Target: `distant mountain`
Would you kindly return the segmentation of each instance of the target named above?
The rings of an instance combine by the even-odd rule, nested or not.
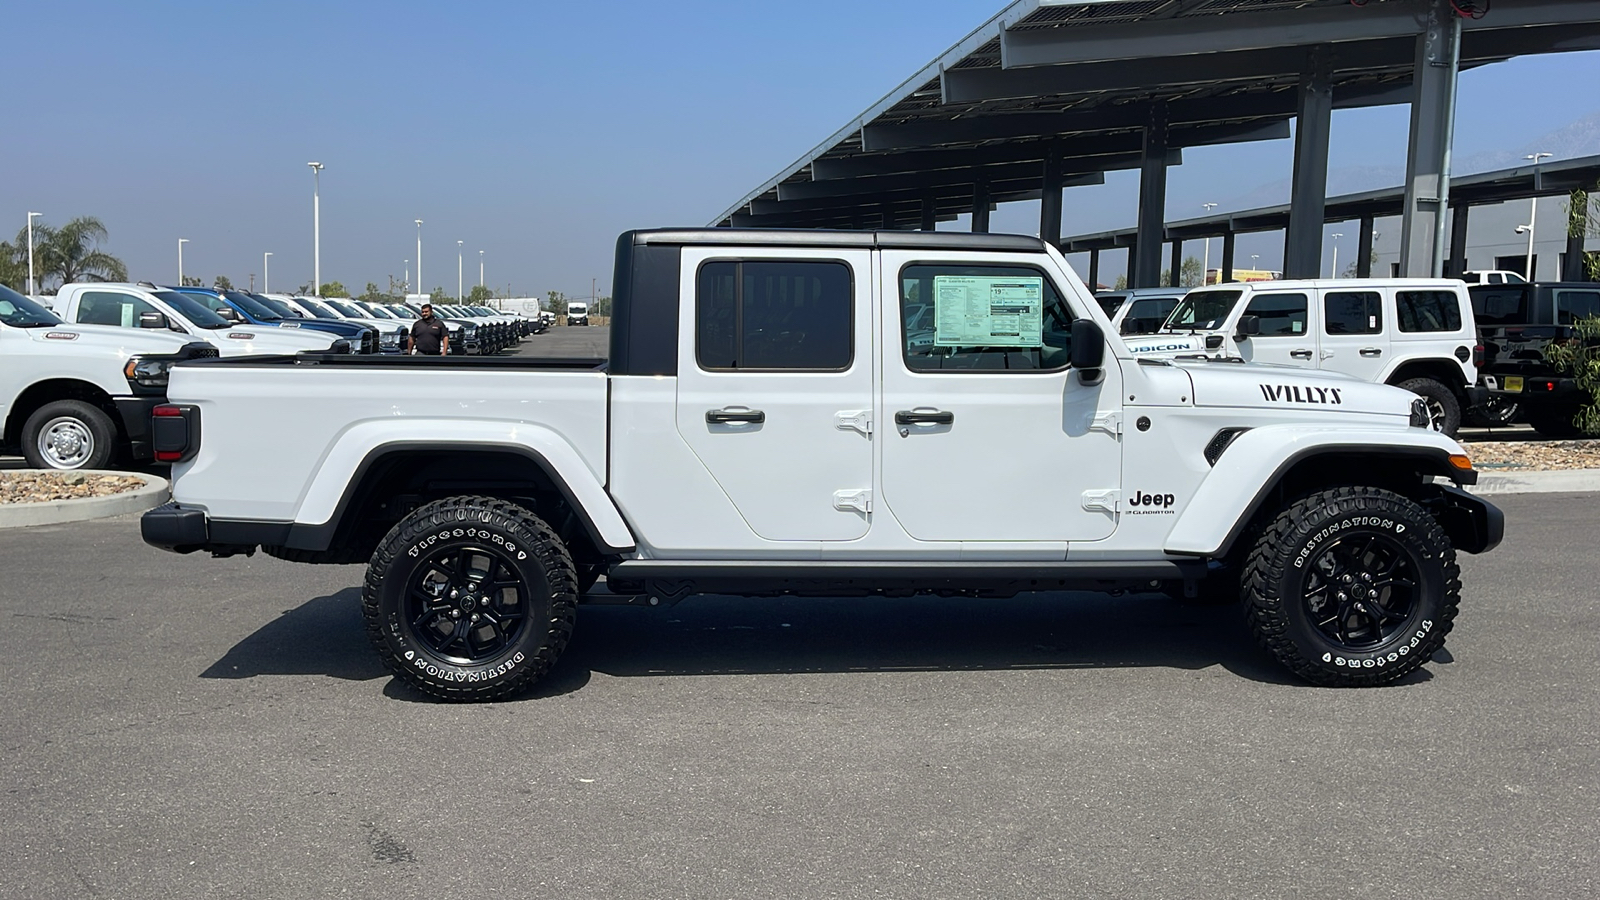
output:
[[[1524,157],[1537,152],[1548,152],[1557,160],[1600,154],[1600,110],[1541,136],[1519,148],[1481,152],[1458,157],[1453,160],[1453,174],[1458,176],[1510,168],[1526,163]],[[1404,184],[1405,166],[1390,166],[1333,167],[1328,173],[1327,195],[1331,197],[1393,187]],[[1292,187],[1292,179],[1281,179],[1260,186],[1221,206],[1228,210],[1243,210],[1289,203]]]

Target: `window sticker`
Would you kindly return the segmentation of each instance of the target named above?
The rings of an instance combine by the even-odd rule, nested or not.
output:
[[[941,275],[934,278],[935,319],[935,345],[955,347],[1043,347],[1043,276],[951,276]]]

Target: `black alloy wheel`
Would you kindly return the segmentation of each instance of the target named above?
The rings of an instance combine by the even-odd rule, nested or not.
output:
[[[1373,649],[1406,628],[1415,612],[1418,586],[1417,562],[1408,548],[1381,532],[1349,534],[1327,545],[1306,565],[1302,594],[1308,619],[1329,641],[1353,653]]]
[[[514,644],[530,615],[529,587],[505,553],[480,542],[441,548],[423,559],[413,571],[401,614],[416,639],[442,658],[461,665],[473,665],[494,660]]]

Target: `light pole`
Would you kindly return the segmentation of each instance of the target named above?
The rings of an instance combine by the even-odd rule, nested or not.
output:
[[[410,294],[410,260],[406,259],[404,262],[403,294]]]
[[[1204,241],[1203,263],[1202,276],[1202,285],[1209,284],[1209,234]],[[1209,215],[1210,211],[1219,204],[1214,203],[1203,203],[1202,206],[1206,214]]]
[[[42,213],[29,211],[27,215],[28,268],[28,292],[30,296],[37,293],[37,285],[35,275],[33,229],[33,221],[35,217],[41,217]]]
[[[271,252],[264,252],[263,257],[263,293],[270,292],[270,281],[269,258],[274,254]]]
[[[1330,272],[1330,278],[1336,279],[1339,277],[1337,265],[1338,255],[1337,240],[1344,235],[1341,233],[1332,233],[1333,242],[1332,251],[1332,262]]]
[[[178,238],[178,273],[179,277],[178,282],[180,287],[184,285],[183,266],[183,246],[190,239]]]
[[[1533,282],[1534,251],[1535,231],[1537,204],[1537,195],[1530,197],[1530,213],[1529,222],[1526,227],[1520,226],[1515,230],[1520,234],[1525,230],[1528,236],[1524,278],[1529,282]],[[1538,166],[1541,159],[1554,155],[1547,152],[1535,152],[1522,158],[1533,161],[1535,170],[1533,182],[1538,183]]]
[[[416,250],[418,285],[418,289],[417,293],[423,293],[422,262],[422,247],[420,230],[424,220],[418,219],[414,221],[417,227],[417,245]]]
[[[480,276],[479,285],[481,288],[484,284],[484,250],[479,250],[480,258]]]
[[[325,168],[323,164],[314,161],[307,164],[314,172],[314,274],[312,292],[313,296],[320,296],[320,171]]]
[[[458,240],[458,288],[457,299],[458,303],[464,300],[463,291],[463,280],[462,273],[463,269],[462,262],[462,252],[463,241]]]

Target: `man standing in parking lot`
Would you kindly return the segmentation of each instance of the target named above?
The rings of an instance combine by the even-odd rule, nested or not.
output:
[[[431,304],[426,303],[421,306],[419,319],[412,325],[410,334],[412,354],[429,355],[448,355],[448,331],[443,322],[434,316]]]

